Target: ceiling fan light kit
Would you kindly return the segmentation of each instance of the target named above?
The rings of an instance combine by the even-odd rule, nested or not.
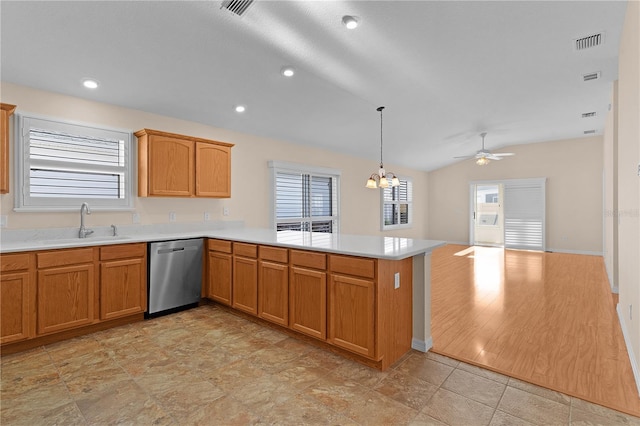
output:
[[[482,141],[482,146],[481,150],[477,151],[476,155],[472,156],[467,156],[453,157],[456,158],[461,158],[465,159],[474,158],[476,159],[476,164],[481,166],[488,165],[491,160],[502,160],[503,157],[512,156],[516,154],[512,153],[493,153],[485,149],[484,139],[487,134],[488,133],[484,132],[480,134]]]
[[[385,171],[383,164],[383,155],[382,157],[383,149],[382,126],[382,112],[385,107],[381,106],[376,109],[380,114],[380,163],[379,170],[371,175],[367,181],[365,187],[370,189],[381,188],[395,187],[400,185],[399,179],[395,173]]]

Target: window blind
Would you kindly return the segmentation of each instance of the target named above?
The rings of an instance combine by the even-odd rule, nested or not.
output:
[[[504,190],[504,218],[505,248],[509,248],[533,250],[545,250],[545,180],[518,183],[505,183]]]
[[[382,213],[383,229],[397,225],[407,225],[411,224],[411,205],[413,196],[412,191],[412,182],[408,180],[400,179],[400,185],[395,187],[390,187],[382,189],[383,204]]]

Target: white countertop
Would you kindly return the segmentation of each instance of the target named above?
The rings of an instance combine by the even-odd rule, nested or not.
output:
[[[120,235],[114,237],[107,234],[108,226],[96,235],[82,239],[69,235],[72,229],[56,233],[34,230],[30,235],[28,230],[3,232],[0,244],[0,253],[55,249],[143,242],[149,242],[195,238],[217,238],[226,240],[334,253],[383,259],[398,260],[429,252],[446,243],[442,241],[394,237],[333,234],[312,232],[286,231],[277,232],[273,229],[247,228],[234,226],[226,229],[214,229],[220,226],[188,226],[148,225],[136,227],[132,226],[120,227]]]

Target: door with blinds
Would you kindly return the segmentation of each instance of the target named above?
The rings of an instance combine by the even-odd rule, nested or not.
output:
[[[520,179],[504,181],[504,244],[505,248],[545,251],[545,194],[546,178],[538,179]]]

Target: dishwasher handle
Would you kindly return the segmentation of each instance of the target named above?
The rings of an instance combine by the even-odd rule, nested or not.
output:
[[[180,251],[184,251],[185,249],[184,247],[181,247],[177,248],[158,249],[156,254],[163,254],[175,252]]]

